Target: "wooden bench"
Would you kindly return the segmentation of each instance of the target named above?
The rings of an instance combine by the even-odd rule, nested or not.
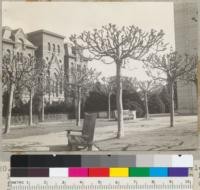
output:
[[[127,119],[131,119],[135,120],[136,118],[136,111],[134,110],[123,110],[123,116],[124,120]],[[118,113],[116,109],[114,112],[115,119],[117,120],[118,118]]]
[[[85,118],[83,123],[83,127],[82,128],[78,127],[69,128],[66,130],[67,134],[68,142],[68,146],[70,150],[77,150],[81,147],[82,149],[87,148],[90,152],[92,149],[94,136],[94,132],[96,120],[96,114],[85,114]],[[71,132],[77,132],[81,134],[71,134]]]

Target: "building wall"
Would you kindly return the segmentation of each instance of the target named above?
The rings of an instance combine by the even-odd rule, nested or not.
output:
[[[52,80],[50,86],[50,90],[49,88],[50,93],[49,93],[45,96],[46,100],[51,103],[54,102],[64,101],[64,87],[63,82],[61,86],[60,83],[61,81],[58,82],[57,77],[61,77],[65,77],[64,76],[64,73],[62,73],[63,76],[60,75],[62,74],[59,72],[63,71],[64,67],[64,44],[63,39],[53,36],[46,34],[44,34],[43,37],[43,50],[42,48],[43,54],[43,58],[49,63],[52,58],[52,56],[55,56],[52,61],[52,63],[50,66],[50,77]],[[50,52],[48,48],[48,44],[50,44],[51,50],[50,48]],[[54,52],[53,47],[55,44],[55,50]],[[58,51],[58,47],[59,45],[60,52]]]
[[[35,51],[36,47],[35,47],[29,42],[27,38],[24,34],[22,29],[13,30],[8,27],[4,27],[3,30],[2,50],[2,54],[4,55],[11,54],[13,57],[14,55],[19,57],[22,55],[26,57],[35,55]],[[25,88],[22,96],[22,98],[21,96],[22,101],[26,102],[29,101],[29,97],[28,93]],[[7,85],[5,85],[3,91],[5,90],[6,92],[7,88]],[[15,105],[15,102],[14,103]]]
[[[46,63],[48,67],[48,73],[46,83],[46,93],[44,98],[46,103],[60,102],[64,101],[65,97],[64,96],[64,87],[63,80],[61,81],[57,79],[58,75],[60,78],[64,77],[64,38],[54,35],[53,35],[49,32],[50,33],[42,31],[29,33],[28,36],[29,40],[38,47],[38,49],[36,55],[38,58],[42,58]],[[54,47],[55,45],[55,49],[54,51]],[[58,47],[59,45],[59,49],[58,51]],[[62,74],[60,73],[62,70]],[[50,50],[49,48],[50,45]]]
[[[37,48],[35,52],[35,55],[38,57],[42,57],[42,52],[43,54],[42,49],[42,43],[43,45],[42,35],[40,34],[31,35],[27,34],[28,39],[36,46],[37,46]]]
[[[67,78],[66,76],[65,89],[65,96],[66,102],[70,103],[74,102],[74,95],[72,90],[74,85],[72,84],[76,84],[75,81],[74,76],[75,75],[71,74],[75,72],[72,72],[72,68],[75,69],[77,76],[78,79],[78,74],[80,74],[79,69],[87,65],[87,61],[82,59],[80,55],[81,54],[79,51],[79,54],[72,45],[68,44],[64,44],[65,55],[64,58],[65,71]]]
[[[195,0],[185,0],[183,1],[174,1],[174,11],[175,33],[175,41],[176,49],[179,53],[183,54],[186,53],[192,55],[197,54],[198,46],[198,23],[193,19],[197,18],[197,1]],[[187,84],[182,81],[178,81],[177,84],[177,92],[178,110],[176,110],[180,113],[190,114],[197,113],[197,94],[196,87],[194,83]]]

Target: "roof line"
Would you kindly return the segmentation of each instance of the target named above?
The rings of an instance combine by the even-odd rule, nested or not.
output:
[[[44,33],[57,37],[64,39],[66,37],[64,36],[59,34],[49,31],[42,29],[40,30],[39,30],[28,33],[26,34],[29,35],[39,33]]]

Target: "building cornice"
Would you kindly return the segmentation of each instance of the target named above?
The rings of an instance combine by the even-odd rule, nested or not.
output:
[[[35,31],[28,33],[27,34],[27,35],[31,35],[39,33],[43,33],[46,34],[59,38],[64,39],[65,37],[65,36],[52,32],[42,29],[40,30]]]

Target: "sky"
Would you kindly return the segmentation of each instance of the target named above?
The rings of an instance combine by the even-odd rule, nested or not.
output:
[[[164,41],[170,44],[170,46],[175,47],[174,22],[173,3],[169,2],[96,2],[13,2],[5,1],[1,3],[3,7],[2,16],[2,22],[3,26],[8,26],[13,29],[22,28],[26,33],[41,29],[47,30],[66,36],[65,41],[69,41],[69,36],[72,34],[78,34],[85,30],[91,30],[95,28],[99,28],[104,25],[111,23],[115,24],[120,27],[124,25],[135,25],[146,31],[150,31],[152,28],[158,30],[163,30],[165,34]],[[126,69],[123,69],[122,73],[124,76],[137,77],[140,81],[147,78],[141,63],[135,60],[131,61],[127,65]],[[90,66],[94,68],[105,76],[112,76],[116,74],[115,63],[107,65],[97,61],[90,63]]]

